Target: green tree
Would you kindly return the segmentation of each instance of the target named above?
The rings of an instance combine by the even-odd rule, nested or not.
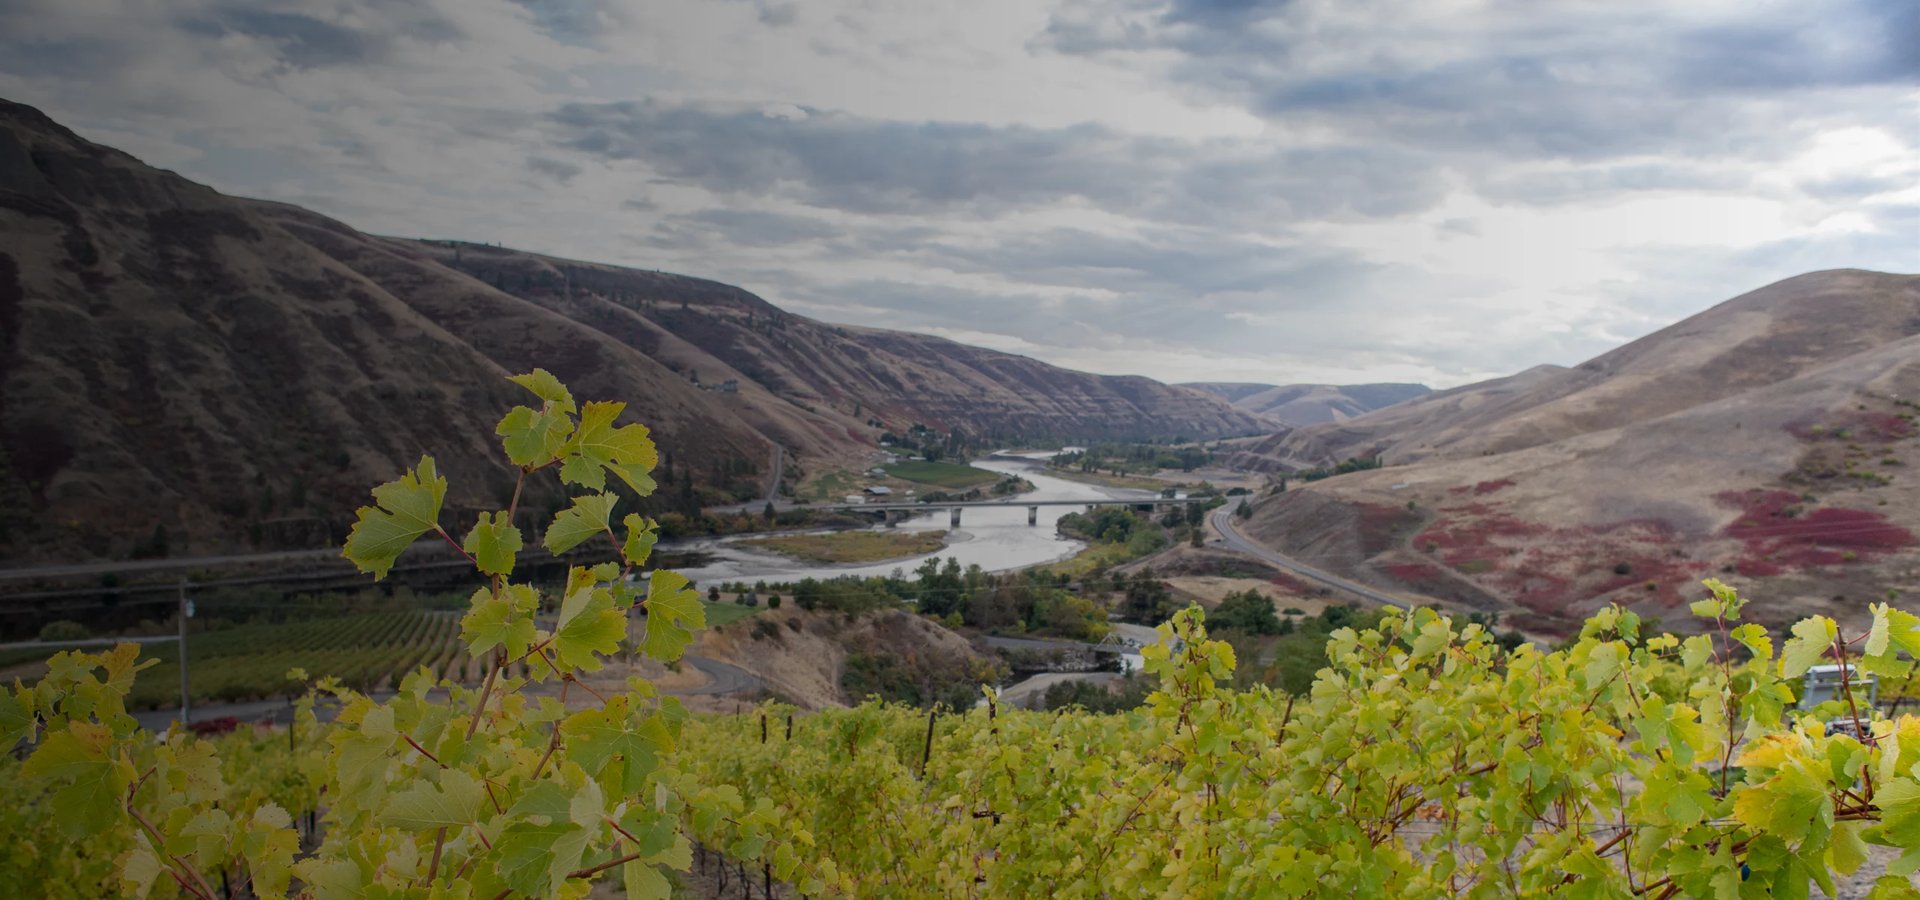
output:
[[[1209,617],[1215,628],[1226,630],[1237,630],[1256,635],[1280,634],[1281,622],[1275,612],[1272,599],[1252,589],[1246,591],[1227,595]]]

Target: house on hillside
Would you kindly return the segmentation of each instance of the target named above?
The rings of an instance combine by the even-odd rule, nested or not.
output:
[[[870,497],[877,498],[883,498],[891,495],[892,491],[890,487],[876,485],[867,487],[864,492]]]

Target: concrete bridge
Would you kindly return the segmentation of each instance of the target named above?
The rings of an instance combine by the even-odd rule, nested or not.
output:
[[[950,526],[961,525],[961,509],[979,507],[1016,508],[1023,506],[1027,508],[1029,525],[1037,524],[1038,508],[1042,506],[1080,506],[1090,511],[1099,506],[1116,506],[1149,507],[1156,511],[1166,507],[1204,504],[1213,501],[1213,497],[1193,497],[1179,498],[1147,497],[1145,498],[1078,500],[1003,500],[920,502],[876,502],[856,504],[812,504],[807,508],[841,511],[890,513],[900,511],[922,512],[942,508],[950,509]]]

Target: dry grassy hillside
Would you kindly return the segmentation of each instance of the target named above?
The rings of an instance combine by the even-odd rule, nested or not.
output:
[[[1249,451],[1270,460],[1312,465],[1379,453],[1393,464],[1507,452],[1658,417],[1780,381],[1859,352],[1920,333],[1920,276],[1833,269],[1793,277],[1748,293],[1570,369],[1541,366],[1513,376],[1441,392],[1338,424],[1296,430],[1274,441],[1252,445]]]
[[[416,246],[448,266],[534,302],[566,309],[569,316],[633,317],[647,326],[653,351],[683,374],[711,385],[731,378],[753,383],[785,401],[841,418],[865,442],[883,428],[903,431],[916,421],[942,431],[961,430],[985,446],[1024,441],[1218,436],[1263,432],[1276,424],[1203,393],[1138,377],[1094,375],[1062,369],[1025,357],[918,334],[825,323],[787,313],[746,291],[698,279],[546,257],[517,251],[450,242],[421,242]]]
[[[1027,359],[912,335],[832,326],[789,315],[737,288],[680,276],[551,259],[509,250],[373,237],[298,207],[229,197],[80,138],[31,108],[0,101],[0,560],[119,558],[164,547],[172,555],[321,547],[338,541],[367,490],[432,451],[454,486],[448,500],[455,520],[497,505],[510,484],[491,433],[500,414],[526,397],[503,376],[541,365],[588,398],[624,399],[676,463],[651,508],[763,496],[777,448],[790,460],[786,474],[866,461],[882,427],[922,423],[992,436],[1212,436],[1263,431],[1267,424],[1214,398],[1148,381],[1071,373]],[[531,496],[529,524],[558,499],[556,491]],[[733,379],[735,392],[704,389]]]
[[[1181,385],[1218,395],[1244,411],[1272,418],[1290,426],[1299,427],[1346,421],[1366,413],[1429,394],[1432,390],[1420,384],[1387,383],[1354,385],[1326,385],[1304,384],[1276,386],[1261,384],[1208,382]]]
[[[1390,466],[1314,482],[1260,504],[1249,528],[1259,538],[1314,562],[1467,606],[1508,610],[1517,624],[1545,632],[1564,630],[1604,603],[1618,602],[1682,627],[1699,579],[1715,576],[1750,590],[1759,617],[1776,622],[1816,612],[1859,621],[1868,602],[1920,590],[1920,396],[1920,277],[1837,271],[1804,276],[1743,297],[1572,370],[1530,372],[1506,381],[1438,394],[1356,423],[1387,431],[1391,419],[1407,432],[1381,434]]]
[[[503,376],[541,364],[554,370],[584,397],[630,399],[630,413],[683,455],[766,461],[769,444],[756,430],[638,350],[585,325],[492,289],[331,221],[284,206],[233,199],[80,139],[25,106],[0,105],[0,310],[8,343],[0,365],[0,447],[5,453],[4,490],[24,503],[9,507],[6,557],[123,556],[163,528],[171,554],[320,546],[336,541],[368,489],[431,451],[453,485],[448,500],[455,519],[498,504],[512,484],[491,435],[499,415],[525,397]],[[530,516],[556,499],[535,493]]]

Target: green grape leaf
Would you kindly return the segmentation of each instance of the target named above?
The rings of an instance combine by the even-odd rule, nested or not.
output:
[[[1886,604],[1873,604],[1871,608],[1874,618],[1872,629],[1863,651],[1867,657],[1880,657],[1892,651],[1904,651],[1910,655],[1920,658],[1920,618],[1906,612],[1892,608]]]
[[[557,895],[569,872],[581,866],[591,835],[588,830],[564,818],[553,818],[545,824],[519,820],[508,826],[495,841],[492,856],[501,881],[508,889],[530,896],[552,896]]]
[[[697,593],[688,587],[688,580],[680,574],[666,571],[654,571],[651,576],[646,604],[646,631],[643,650],[647,655],[664,662],[678,659],[692,640],[693,632],[705,626],[705,614]]]
[[[600,493],[573,497],[573,506],[558,513],[544,535],[543,541],[551,553],[559,555],[602,532],[611,534],[609,523],[612,510],[618,498],[612,493]]]
[[[1755,658],[1764,662],[1771,660],[1773,653],[1772,640],[1764,626],[1750,622],[1739,625],[1730,631],[1730,637],[1745,646]]]
[[[558,474],[563,482],[584,487],[594,491],[604,491],[606,483],[604,466],[595,461],[577,453],[566,457]]]
[[[517,406],[508,412],[496,426],[495,433],[502,437],[502,447],[514,465],[525,467],[543,465],[556,458],[563,452],[574,426],[572,419],[561,413],[534,410],[524,406]]]
[[[391,795],[379,817],[382,824],[414,831],[427,831],[442,827],[459,828],[475,822],[486,799],[485,789],[481,782],[459,769],[445,769],[440,771],[437,785],[425,780],[417,781]]]
[[[467,643],[469,656],[479,658],[493,647],[504,646],[510,658],[516,659],[525,655],[535,636],[536,631],[533,616],[539,605],[538,593],[529,585],[508,584],[504,587],[501,596],[494,596],[489,588],[479,588],[469,601],[470,609],[462,620],[462,640]]]
[[[645,566],[658,539],[657,524],[654,520],[635,514],[629,514],[622,520],[629,533],[623,546],[623,556],[628,565],[636,567]]]
[[[653,466],[634,463],[615,463],[605,466],[611,472],[625,483],[639,496],[651,496],[657,488],[657,484],[649,473]]]
[[[493,575],[507,575],[512,571],[516,554],[523,544],[520,531],[508,521],[506,511],[489,514],[483,512],[463,543],[464,549],[473,556],[480,571]]]
[[[642,495],[652,492],[651,478],[642,484],[639,480],[657,464],[657,451],[645,426],[634,424],[616,428],[612,425],[627,404],[619,402],[588,402],[581,408],[579,425],[566,447],[571,457],[560,473],[563,481],[584,485],[597,490],[605,485],[602,467],[621,466],[615,473]],[[573,459],[583,460],[580,466],[574,466]]]
[[[76,837],[98,833],[111,827],[120,817],[120,805],[130,780],[123,767],[110,758],[109,751],[113,739],[110,730],[104,725],[75,721],[62,730],[50,731],[37,749],[21,768],[21,774],[30,779],[44,779],[61,785],[54,794],[52,804],[55,819],[69,835]]]
[[[223,810],[215,808],[203,809],[194,814],[191,807],[183,806],[175,809],[169,823],[166,849],[175,856],[193,856],[199,866],[213,868],[225,864],[233,824],[229,815]]]
[[[0,746],[13,747],[33,739],[37,732],[37,722],[35,716],[35,693],[30,689],[22,687],[17,678],[12,690],[0,689]]]
[[[1778,770],[1774,776],[1761,784],[1746,787],[1735,794],[1734,818],[1750,828],[1779,836],[1791,845],[1797,845],[1808,838],[1814,824],[1821,823],[1823,832],[1833,824],[1833,802],[1823,781],[1801,765],[1789,765]]]
[[[1782,648],[1780,659],[1782,677],[1793,678],[1801,676],[1829,651],[1837,634],[1837,626],[1833,620],[1824,616],[1816,616],[1801,621],[1792,626],[1791,636]]]
[[[120,856],[118,860],[120,894],[126,897],[145,898],[162,871],[161,865],[146,836],[138,835],[138,843]]]
[[[610,788],[620,795],[634,794],[644,785],[646,776],[654,770],[659,755],[671,751],[673,741],[663,722],[654,715],[637,716],[632,712],[630,695],[618,695],[609,699],[605,707],[577,712],[561,723],[561,730],[569,757],[591,776],[598,777],[610,769],[617,776],[606,780]]]
[[[373,573],[376,580],[383,578],[401,553],[425,532],[435,529],[447,486],[446,480],[438,476],[431,457],[423,455],[416,469],[407,471],[401,478],[374,488],[372,492],[378,507],[362,507],[357,510],[358,518],[348,538],[343,553],[360,571]]]
[[[288,889],[294,858],[299,848],[299,837],[287,812],[277,804],[269,803],[258,808],[246,823],[240,842],[240,852],[247,862],[254,892],[264,898],[284,897]]]
[[[510,376],[509,380],[527,389],[562,413],[573,413],[576,408],[574,399],[568,389],[554,376],[544,368],[535,368],[532,372],[520,375]]]
[[[652,865],[636,860],[621,865],[624,894],[627,900],[665,900],[671,896],[671,883],[665,875]]]
[[[615,608],[611,592],[590,584],[564,598],[551,645],[557,663],[562,670],[576,669],[596,671],[603,667],[598,655],[618,652],[620,641],[626,636],[626,619],[622,611]]]

